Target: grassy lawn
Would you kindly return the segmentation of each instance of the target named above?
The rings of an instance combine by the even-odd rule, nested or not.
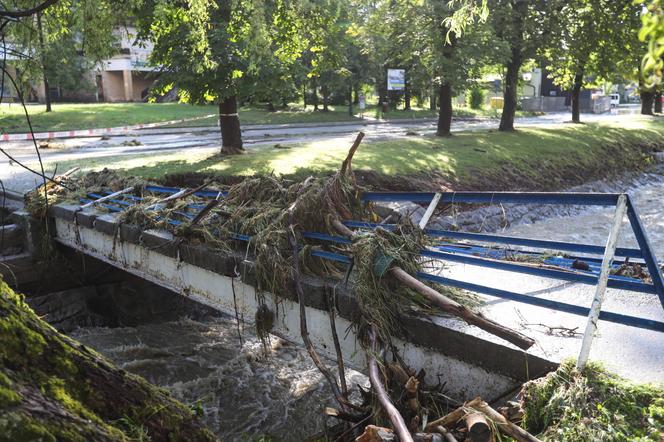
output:
[[[196,106],[180,103],[101,103],[97,104],[53,104],[53,112],[46,114],[44,105],[29,105],[28,110],[34,130],[38,132],[114,127],[200,117],[213,115],[207,118],[170,125],[167,127],[180,127],[213,126],[217,124],[217,108],[213,106]],[[338,122],[359,120],[359,111],[356,105],[353,109],[356,115],[349,116],[347,106],[329,106],[329,112],[318,111],[314,113],[313,106],[291,105],[285,109],[279,109],[275,112],[268,112],[264,106],[246,106],[241,108],[239,113],[242,124],[281,124]],[[0,106],[0,133],[22,133],[28,131],[22,107],[15,104]],[[364,116],[371,118],[381,118],[385,120],[428,118],[437,118],[437,112],[424,108],[413,107],[410,111],[392,110],[381,116],[376,106],[369,106],[364,112]],[[489,109],[473,110],[469,108],[455,108],[454,113],[455,117],[500,117],[500,111]],[[517,116],[527,115],[519,112]]]
[[[519,183],[539,183],[539,188],[552,188],[570,181],[565,174],[576,174],[572,182],[592,179],[587,174],[621,171],[642,166],[643,156],[639,146],[656,144],[661,146],[664,133],[664,121],[635,116],[626,118],[619,123],[568,124],[535,128],[525,128],[513,133],[503,133],[495,131],[461,132],[447,139],[431,136],[397,137],[388,141],[365,142],[354,157],[353,165],[356,170],[370,170],[387,176],[412,175],[435,172],[463,188],[470,186],[481,187],[480,179],[511,180],[517,189]],[[249,175],[261,173],[273,173],[281,175],[328,173],[337,170],[347,152],[350,143],[346,138],[321,142],[294,145],[284,149],[277,149],[272,145],[251,147],[246,155],[221,158],[205,153],[184,150],[180,152],[153,154],[149,156],[109,157],[84,163],[85,169],[117,168],[129,174],[149,178],[159,178],[170,173],[202,172],[220,175]],[[82,164],[80,160],[58,165],[60,169]]]
[[[179,126],[204,126],[217,124],[217,106],[195,106],[179,103],[102,103],[100,104],[53,104],[53,112],[46,114],[44,105],[28,105],[28,111],[35,131],[50,131],[113,127],[165,121],[205,116],[214,113],[214,117],[179,124]],[[269,112],[263,107],[248,106],[240,109],[239,113],[242,124],[273,124],[311,122],[348,121],[355,118],[348,115],[346,107],[335,108],[331,106],[329,112],[313,112],[312,107],[304,110],[300,107],[293,107],[275,112]],[[18,133],[27,132],[28,128],[22,107],[14,104],[0,106],[0,133]],[[178,127],[176,124],[168,127]]]
[[[349,116],[347,106],[329,106],[329,112],[318,111],[314,111],[313,106],[307,106],[305,110],[302,105],[291,105],[286,109],[277,108],[276,112],[268,112],[265,107],[251,106],[242,107],[239,112],[239,117],[242,124],[281,124],[335,122],[358,120],[357,116]],[[217,124],[217,117],[215,116],[210,118],[176,124],[168,127],[185,127],[208,126]]]

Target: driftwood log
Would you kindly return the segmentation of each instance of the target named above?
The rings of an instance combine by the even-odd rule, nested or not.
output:
[[[510,422],[501,414],[483,401],[479,401],[476,405],[475,403],[472,408],[486,415],[497,427],[500,432],[513,438],[518,442],[541,442],[541,440],[532,435],[522,428]]]
[[[380,404],[393,426],[395,432],[399,438],[399,442],[413,442],[413,439],[407,426],[402,416],[392,402],[383,384],[379,371],[377,362],[375,356],[378,352],[377,334],[373,327],[370,332],[370,336],[372,351],[367,353],[368,364],[370,381]]]
[[[494,335],[506,340],[523,349],[528,349],[535,343],[534,339],[502,325],[483,316],[482,314],[473,312],[461,304],[446,297],[437,291],[428,286],[398,267],[392,267],[389,272],[401,282],[419,293],[425,297],[433,304],[445,312],[460,318],[472,325],[474,325]],[[343,224],[339,219],[332,220],[332,225],[339,234],[352,238],[356,234]]]
[[[484,414],[479,412],[474,413],[470,413],[465,416],[465,420],[467,429],[467,442],[491,442],[494,437],[492,429]]]
[[[474,325],[523,349],[528,349],[536,342],[531,338],[487,318],[480,313],[473,312],[464,306],[455,301],[448,298],[432,288],[428,286],[398,267],[392,267],[389,272],[400,282],[418,292],[428,299],[431,303],[445,312],[461,318],[469,324]]]

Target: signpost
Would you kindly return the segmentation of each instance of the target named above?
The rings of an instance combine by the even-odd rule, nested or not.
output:
[[[400,91],[405,90],[405,69],[387,69],[387,91]]]
[[[360,117],[363,118],[364,111],[366,107],[366,99],[364,95],[365,94],[360,94],[359,97],[359,101]]]

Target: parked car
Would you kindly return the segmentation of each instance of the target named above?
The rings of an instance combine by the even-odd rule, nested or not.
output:
[[[610,94],[611,102],[611,107],[618,107],[620,103],[620,95],[616,93],[614,94]]]

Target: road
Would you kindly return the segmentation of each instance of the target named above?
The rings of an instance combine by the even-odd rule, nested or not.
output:
[[[80,159],[99,159],[121,156],[137,158],[162,153],[166,154],[186,149],[196,154],[214,154],[220,147],[220,134],[216,127],[198,128],[166,128],[148,129],[105,137],[97,136],[59,139],[52,143],[58,147],[40,150],[48,172],[52,173],[58,162]],[[269,125],[244,126],[243,133],[244,145],[249,149],[254,146],[281,143],[299,143],[321,141],[333,139],[349,143],[358,131],[365,131],[365,143],[386,138],[405,137],[408,131],[423,135],[435,133],[436,123],[433,119],[421,120],[402,120],[391,122],[378,122],[372,120],[356,123]],[[8,188],[22,192],[34,187],[39,181],[39,177],[26,171],[3,156],[0,160],[0,179]],[[18,161],[37,167],[34,143],[27,141],[16,142],[0,142],[0,148],[4,149]],[[563,123],[570,120],[570,113],[552,113],[545,116],[517,118],[516,127],[532,127]],[[453,122],[452,131],[484,130],[497,127],[497,119],[460,119]],[[635,113],[635,107],[629,107],[601,115],[582,114],[583,121],[618,121],[626,113]]]

